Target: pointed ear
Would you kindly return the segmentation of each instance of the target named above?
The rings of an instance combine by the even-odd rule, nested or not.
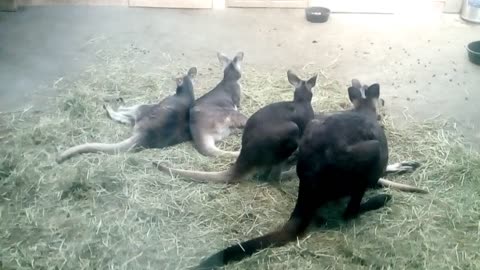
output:
[[[238,52],[234,58],[233,61],[235,63],[241,62],[243,61],[244,53],[242,52]]]
[[[219,52],[217,52],[217,57],[219,61],[222,65],[224,69],[227,67],[230,62],[230,58],[229,60],[228,57],[223,54]]]
[[[314,76],[307,81],[306,84],[307,88],[312,89],[314,87],[315,87],[317,79],[317,75]]]
[[[350,101],[355,105],[358,101],[362,99],[362,95],[360,90],[354,87],[349,87],[348,89],[348,93]]]
[[[363,88],[362,87],[360,81],[357,79],[352,79],[352,87],[359,89]]]
[[[366,98],[371,99],[378,99],[380,95],[380,87],[378,83],[374,83],[376,84],[373,84],[369,87],[366,89],[365,94]]]
[[[301,83],[301,79],[290,70],[287,71],[287,76],[288,80],[292,86],[296,87]]]
[[[191,79],[195,78],[195,77],[197,74],[197,68],[195,67],[193,67],[189,69],[187,74]]]
[[[183,78],[176,78],[175,81],[177,85],[177,87],[178,87],[182,86],[183,82]]]

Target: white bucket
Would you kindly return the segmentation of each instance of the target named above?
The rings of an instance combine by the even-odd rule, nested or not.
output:
[[[466,20],[467,21],[476,23],[480,23],[480,0],[464,0],[463,3],[460,15],[462,19]]]

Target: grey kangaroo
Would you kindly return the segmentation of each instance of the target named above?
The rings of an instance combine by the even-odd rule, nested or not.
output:
[[[118,143],[87,143],[70,148],[65,151],[57,158],[57,162],[61,163],[74,156],[85,153],[102,152],[111,154],[129,151],[138,151],[144,148],[161,148],[170,146],[191,140],[189,128],[189,110],[194,102],[193,79],[197,73],[197,69],[193,66],[185,76],[176,79],[176,93],[166,98],[155,104],[149,104],[137,105],[129,107],[120,106],[117,112],[106,105],[103,105],[108,117],[117,122],[133,126],[133,135],[125,140]]]
[[[248,118],[238,111],[240,107],[241,92],[241,88],[238,82],[241,77],[241,64],[244,56],[243,52],[240,52],[231,60],[221,53],[217,53],[218,58],[223,66],[224,75],[222,80],[210,91],[195,101],[194,105],[190,110],[190,129],[194,143],[197,149],[202,155],[209,156],[218,156],[223,155],[237,157],[240,152],[224,151],[215,146],[215,142],[219,141],[228,136],[233,128],[243,128]]]
[[[277,230],[260,237],[231,246],[213,255],[202,262],[196,269],[212,269],[249,256],[265,248],[285,245],[303,234],[315,216],[317,209],[323,206],[328,202],[345,197],[351,198],[343,215],[346,221],[362,213],[378,209],[384,206],[392,197],[387,194],[376,195],[362,204],[362,199],[367,189],[376,186],[381,176],[385,173],[388,162],[388,144],[384,131],[380,126],[377,120],[376,107],[380,92],[380,85],[361,86],[359,80],[352,80],[352,86],[348,90],[350,99],[354,105],[354,110],[337,113],[321,119],[315,119],[310,122],[299,144],[298,161],[296,170],[300,181],[297,200],[293,211],[287,223]]]
[[[218,182],[235,183],[257,170],[263,170],[264,174],[270,180],[277,180],[280,176],[282,164],[297,149],[299,141],[308,122],[314,118],[314,112],[311,104],[312,96],[312,89],[316,83],[317,75],[306,81],[302,80],[291,71],[287,71],[288,81],[295,87],[293,101],[287,101],[270,104],[264,107],[252,115],[246,123],[242,138],[242,144],[240,154],[232,167],[226,171],[218,172],[207,172],[172,169],[156,163],[153,164],[160,170],[167,173],[171,172],[175,174],[190,178],[197,181],[210,182]]]

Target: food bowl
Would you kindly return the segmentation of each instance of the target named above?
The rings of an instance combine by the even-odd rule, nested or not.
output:
[[[307,20],[311,22],[318,23],[322,23],[327,21],[329,17],[330,13],[330,10],[326,8],[322,7],[309,7],[305,9],[306,17]]]
[[[470,61],[471,62],[477,65],[480,65],[480,41],[475,41],[473,42],[472,42],[467,45],[468,57]]]

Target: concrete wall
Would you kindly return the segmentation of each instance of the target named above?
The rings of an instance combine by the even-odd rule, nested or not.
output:
[[[368,12],[391,13],[395,11],[394,7],[396,3],[404,3],[409,1],[407,0],[344,0],[309,0],[310,5],[321,5],[331,7],[333,12]],[[129,6],[129,0],[17,0],[16,2],[18,6],[29,5],[51,5],[55,4],[66,5],[112,5]],[[463,0],[427,0],[432,2],[433,5],[437,6],[441,6],[441,10],[446,13],[459,13]],[[221,8],[225,7],[228,0],[212,0],[214,8]],[[12,7],[11,3],[14,3],[14,0],[0,0],[0,10],[8,6]],[[410,0],[413,9],[417,3],[425,0],[418,0],[412,1]]]
[[[0,11],[16,11],[17,7],[16,1],[14,0],[0,0]]]
[[[37,5],[94,5],[115,6],[128,6],[128,0],[17,0],[17,4],[20,6]]]
[[[334,12],[361,13],[409,13],[422,12],[419,10],[431,11],[435,11],[449,13],[459,13],[463,0],[309,0],[309,4],[312,6],[324,6],[330,8]]]
[[[463,0],[446,0],[445,3],[444,12],[447,13],[459,13],[462,5]]]

